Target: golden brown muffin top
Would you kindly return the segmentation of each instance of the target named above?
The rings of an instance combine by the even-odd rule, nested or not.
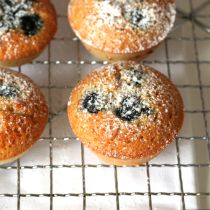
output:
[[[175,7],[174,0],[71,0],[69,6],[68,13],[69,11],[69,21],[72,28],[76,34],[84,43],[102,51],[114,53],[133,53],[146,50],[158,45],[167,35],[172,27],[175,20]]]
[[[47,122],[48,116],[48,106],[45,98],[43,94],[39,88],[31,79],[24,75],[20,73],[7,69],[0,68],[0,161],[12,158],[24,152],[30,148],[38,139],[41,135],[44,129]]]
[[[54,7],[49,0],[1,0],[0,5],[0,60],[4,61],[22,58],[36,53],[44,49],[48,44],[55,34],[57,27],[57,18],[56,13]]]
[[[131,61],[123,62],[119,62],[104,66],[92,72],[82,79],[78,85],[74,88],[69,100],[68,107],[68,117],[73,130],[80,140],[90,149],[102,155],[124,159],[132,159],[146,157],[161,151],[171,143],[177,135],[181,128],[184,118],[184,105],[180,94],[175,85],[164,75],[150,67],[140,63]]]

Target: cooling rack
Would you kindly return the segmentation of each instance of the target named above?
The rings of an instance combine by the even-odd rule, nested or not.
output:
[[[142,62],[152,66],[166,75],[174,82],[182,94],[185,105],[185,121],[182,131],[171,145],[155,159],[143,165],[134,167],[118,167],[107,164],[99,160],[83,146],[73,133],[68,123],[66,104],[71,91],[78,81],[88,73],[98,67],[108,63],[95,58],[86,51],[69,27],[66,13],[68,0],[52,0],[57,10],[59,27],[57,34],[43,54],[34,62],[15,69],[30,76],[40,87],[48,100],[50,113],[48,123],[42,137],[26,155],[11,165],[7,166],[0,166],[0,209],[15,209],[19,210],[30,209],[92,209],[130,209],[184,209],[210,209],[210,143],[209,139],[210,121],[210,1],[186,0],[177,0],[177,20],[171,33],[156,51],[148,58]]]

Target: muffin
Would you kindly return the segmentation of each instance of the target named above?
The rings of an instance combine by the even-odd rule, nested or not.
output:
[[[1,0],[0,3],[0,67],[13,67],[22,65],[26,63],[30,62],[41,54],[45,48],[49,43],[53,37],[57,29],[57,20],[56,13],[54,7],[49,0]]]
[[[0,165],[6,164],[15,160],[19,158],[27,152],[35,143],[39,138],[44,130],[48,119],[48,106],[45,98],[39,87],[29,78],[22,74],[12,70],[0,68],[0,131]]]
[[[105,61],[112,62],[123,60],[140,60],[145,58],[151,54],[166,37],[174,24],[176,12],[175,11],[175,5],[174,0],[97,0],[71,0],[69,4],[68,13],[69,21],[72,28],[75,33],[82,42],[89,52],[98,58]]]
[[[135,61],[123,61],[107,65],[95,70],[82,79],[79,83],[73,90],[68,103],[68,115],[70,124],[74,132],[85,146],[89,148],[93,153],[104,161],[114,165],[121,165],[133,166],[142,164],[150,160],[156,156],[171,143],[178,134],[182,126],[184,118],[184,105],[180,93],[174,84],[165,76],[151,67]]]

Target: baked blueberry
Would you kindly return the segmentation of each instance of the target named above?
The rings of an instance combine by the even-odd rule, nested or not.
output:
[[[0,32],[3,33],[3,32],[7,32],[11,29],[16,29],[21,28],[24,32],[25,35],[30,37],[34,35],[41,29],[42,25],[42,21],[40,20],[40,16],[37,14],[29,14],[28,10],[31,5],[36,0],[27,0],[19,2],[15,2],[11,0],[3,0],[0,4],[0,10],[1,8],[0,15],[0,28],[2,28]]]
[[[121,119],[125,121],[131,121],[135,120],[139,118],[141,114],[141,104],[139,99],[134,96],[130,96],[132,97],[126,97],[122,100],[120,108],[116,110],[116,115]]]
[[[152,109],[148,107],[144,106],[141,108],[141,114],[145,114],[149,115],[152,114]]]
[[[41,28],[42,26],[42,21],[40,20],[40,16],[37,14],[33,14],[35,15],[27,15],[20,18],[20,26],[22,30],[23,30],[25,35],[30,37],[31,36],[35,35]]]
[[[15,4],[14,3],[12,0],[5,0],[5,4],[6,4],[11,7]]]
[[[138,23],[144,18],[140,9],[135,9],[135,10],[131,12],[131,23],[136,26],[138,27]]]
[[[143,28],[145,29],[149,27],[151,23],[151,21],[147,10],[140,8],[134,8],[130,13],[130,21],[132,25],[138,28]]]
[[[122,105],[116,111],[116,115],[121,119],[125,121],[133,121],[137,119],[142,115],[140,114],[146,114],[148,115],[152,113],[152,112],[151,108],[148,107],[142,104],[142,103],[137,97],[133,96],[129,97],[129,96],[123,99],[120,105]]]
[[[7,97],[13,97],[17,95],[19,91],[16,87],[13,86],[8,84],[3,84],[5,85],[1,85],[0,88],[0,97],[4,96]]]
[[[96,114],[100,111],[101,111],[101,104],[102,102],[100,97],[99,94],[98,94],[94,92],[90,93],[85,97],[85,98],[83,102],[83,106],[86,110],[87,109],[88,112]]]
[[[46,46],[47,46],[54,36],[57,29],[57,21],[56,12],[54,7],[50,0],[0,0],[0,36],[1,42],[0,49],[4,51],[4,53],[0,53],[0,67],[13,67],[20,66],[26,63],[29,63],[41,54]]]

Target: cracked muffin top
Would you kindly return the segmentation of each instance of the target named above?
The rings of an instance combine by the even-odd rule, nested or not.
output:
[[[44,129],[47,122],[48,116],[48,106],[45,98],[39,87],[28,77],[18,72],[12,70],[0,68],[0,161],[13,158],[28,150],[40,137]]]
[[[184,118],[184,105],[180,94],[175,85],[164,75],[150,67],[138,62],[130,61],[123,61],[107,65],[95,70],[82,79],[79,83],[73,90],[68,103],[68,115],[71,126],[73,130],[80,140],[90,149],[95,152],[108,157],[113,157],[123,159],[136,159],[151,156],[161,151],[169,145],[178,134],[182,126]]]

